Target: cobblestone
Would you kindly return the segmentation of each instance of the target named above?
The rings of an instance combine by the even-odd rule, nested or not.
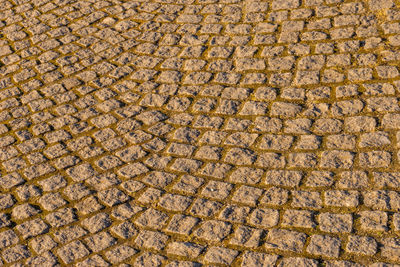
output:
[[[0,222],[0,265],[11,266],[343,266],[396,266],[400,264],[400,173],[398,169],[400,154],[399,60],[400,34],[400,2],[392,0],[248,0],[205,0],[43,1],[4,1],[0,5]]]
[[[340,239],[337,238],[324,235],[313,235],[311,238],[310,243],[307,248],[307,252],[308,252],[312,254],[319,255],[327,257],[338,257],[340,248]]]
[[[302,251],[307,236],[303,233],[300,233],[295,231],[280,229],[272,229],[268,234],[267,239],[267,243],[266,241],[265,246],[268,250],[274,248],[285,251],[300,252]]]

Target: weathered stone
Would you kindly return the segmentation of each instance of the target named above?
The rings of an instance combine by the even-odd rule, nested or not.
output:
[[[286,227],[307,228],[312,228],[316,226],[316,225],[313,220],[313,213],[309,211],[295,210],[286,210],[283,216],[282,222],[282,226]]]
[[[371,151],[373,152],[368,152],[360,153],[359,158],[359,164],[368,168],[376,168],[387,167],[390,165],[391,161],[391,155],[389,152],[383,151]]]
[[[383,256],[387,258],[393,258],[396,260],[398,260],[400,258],[399,254],[400,248],[400,242],[398,238],[385,238],[383,242],[382,255]]]
[[[340,246],[341,244],[340,239],[324,235],[312,235],[310,243],[307,248],[307,252],[312,254],[317,255],[328,257],[338,257],[339,255]]]
[[[324,151],[321,156],[320,166],[324,168],[342,168],[347,169],[353,166],[353,160],[354,156],[353,153],[347,151],[333,150],[331,151]]]
[[[327,213],[323,213],[319,215],[319,219],[320,229],[325,232],[336,233],[347,233],[351,232],[352,229],[353,221],[351,214],[341,214]]]
[[[324,194],[325,199],[325,203],[327,206],[346,207],[357,207],[359,203],[359,193],[356,191],[335,190],[334,190],[329,190],[331,191],[326,191]]]
[[[288,201],[289,191],[278,187],[271,187],[265,191],[264,195],[260,201],[261,204],[270,205],[282,205],[286,203]]]
[[[229,233],[231,228],[231,224],[226,222],[225,222],[213,220],[209,221],[206,221],[200,224],[199,228],[193,234],[199,238],[211,241],[220,241],[226,237]]]
[[[362,217],[360,219],[361,227],[362,229],[368,231],[385,231],[387,228],[388,215],[384,212],[378,211],[363,211],[358,214]]]
[[[238,252],[234,250],[220,247],[212,247],[207,250],[207,251],[204,258],[205,262],[213,263],[217,263],[221,264],[230,265],[238,254]]]
[[[377,250],[377,244],[375,240],[371,237],[365,236],[349,236],[348,242],[346,247],[346,251],[350,253],[354,253],[359,254],[371,256],[375,254]]]
[[[38,1],[0,1],[0,234],[1,266],[167,266],[171,267],[224,266],[397,266],[400,262],[400,171],[400,108],[399,104],[400,16],[397,0],[274,0],[268,1],[212,0]]]
[[[290,171],[276,170],[272,170],[266,172],[265,184],[270,184],[279,186],[283,186],[294,187],[298,185],[299,185],[300,181],[302,178],[302,173],[298,171]]]
[[[344,189],[357,189],[366,188],[368,185],[368,178],[366,173],[362,171],[345,171],[340,174],[340,179],[337,183],[337,187]]]
[[[267,236],[267,240],[265,244],[265,249],[277,249],[285,251],[300,252],[302,251],[307,236],[303,233],[296,232],[296,231],[277,229],[273,229],[269,231]]]
[[[301,208],[306,208],[317,209],[321,208],[322,204],[322,201],[321,196],[319,192],[305,191],[294,191],[293,194],[292,207]]]
[[[274,265],[276,262],[278,257],[277,255],[273,255],[255,252],[246,251],[243,255],[242,258],[243,258],[241,267],[250,266],[265,266]]]
[[[274,226],[278,224],[279,218],[279,213],[277,210],[267,209],[255,209],[251,214],[249,219],[249,223],[258,227],[269,228]]]

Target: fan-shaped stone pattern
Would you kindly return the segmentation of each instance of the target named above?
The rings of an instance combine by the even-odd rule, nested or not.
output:
[[[0,266],[203,266],[394,266],[400,263],[400,81],[398,63],[400,56],[400,7],[398,1],[388,0],[114,0],[107,1],[56,0],[3,0],[0,7]]]

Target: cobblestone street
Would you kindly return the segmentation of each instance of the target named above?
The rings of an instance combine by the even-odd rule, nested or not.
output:
[[[96,266],[195,267],[199,266],[388,267],[400,266],[400,1],[390,0],[74,0],[0,0],[0,266]]]

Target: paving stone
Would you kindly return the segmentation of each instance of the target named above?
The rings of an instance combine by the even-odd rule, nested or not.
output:
[[[181,215],[174,215],[171,220],[166,229],[167,231],[183,235],[189,235],[192,231],[193,227],[198,223],[198,219],[194,217]]]
[[[373,172],[374,181],[377,187],[380,188],[385,188],[387,187],[391,188],[395,188],[399,187],[398,177],[399,174],[396,172]]]
[[[273,229],[268,232],[267,239],[265,244],[265,248],[270,249],[274,248],[285,251],[301,252],[304,246],[306,239],[307,235],[306,234],[294,231],[281,229]]]
[[[331,190],[324,193],[325,205],[329,206],[346,207],[357,207],[359,203],[359,194],[357,191],[337,190]]]
[[[15,262],[16,261],[29,257],[31,254],[26,246],[20,245],[16,245],[16,246],[5,249],[2,253],[2,256],[7,263]]]
[[[207,251],[205,255],[204,260],[206,262],[213,263],[217,263],[221,264],[230,265],[238,254],[238,252],[234,250],[218,247],[210,247]]]
[[[314,131],[317,133],[324,133],[322,134],[331,133],[339,133],[342,129],[342,124],[343,124],[340,120],[334,119],[318,119],[313,123]]]
[[[264,153],[258,156],[257,160],[255,163],[256,166],[266,168],[283,168],[286,164],[285,158],[280,154],[276,153],[266,152],[268,153]]]
[[[373,117],[363,116],[355,116],[353,117],[349,117],[345,119],[345,129],[350,132],[363,132],[372,131],[376,125],[376,121]]]
[[[308,176],[305,184],[309,187],[324,187],[331,186],[334,182],[333,174],[332,172],[324,171],[312,171],[309,176]]]
[[[283,215],[281,225],[285,227],[309,228],[314,228],[316,225],[313,220],[313,213],[309,211],[295,210],[286,210],[284,214]]]
[[[310,132],[311,124],[312,124],[311,120],[307,119],[294,119],[292,120],[286,120],[284,124],[285,124],[284,131],[285,133],[294,134],[305,134]]]
[[[274,102],[271,107],[271,109],[270,114],[273,116],[278,116],[286,118],[289,117],[295,117],[302,109],[302,107],[300,105],[291,103],[279,102]]]
[[[310,243],[307,248],[307,252],[315,255],[319,255],[329,257],[338,257],[340,248],[340,243],[341,245],[340,239],[337,238],[324,235],[312,235],[311,238]]]
[[[25,262],[26,265],[41,265],[46,264],[51,265],[51,264],[55,265],[57,263],[57,259],[55,255],[53,253],[49,252],[46,252],[41,255],[28,258]]]
[[[365,200],[365,205],[369,207],[374,207],[374,209],[389,210],[397,209],[397,208],[399,204],[399,195],[396,191],[392,191],[376,190],[378,191],[373,191],[365,193],[364,197],[365,197],[369,198]]]
[[[293,197],[292,206],[294,207],[311,208],[318,209],[322,206],[322,202],[320,193],[319,192],[307,191],[294,191],[293,193]]]
[[[335,150],[331,150],[333,151],[324,151],[321,156],[320,166],[324,168],[342,168],[346,169],[350,168],[353,164],[353,160],[354,156],[351,152],[345,151]]]
[[[255,121],[253,130],[255,131],[264,132],[270,132],[274,133],[279,131],[281,129],[282,125],[282,123],[280,119],[275,118],[261,117],[257,117]]]
[[[111,263],[115,264],[125,260],[126,259],[134,255],[137,251],[131,247],[127,245],[120,245],[118,246],[113,248],[105,253],[106,259],[110,261]]]
[[[328,266],[353,266],[358,267],[363,265],[350,261],[338,261],[332,260],[328,261],[329,260],[323,262]],[[375,264],[370,265],[372,266]]]
[[[218,218],[222,220],[227,220],[234,223],[241,223],[245,222],[246,218],[250,212],[250,208],[248,207],[244,207],[233,205],[228,205],[227,207],[223,208]]]
[[[387,229],[387,225],[388,217],[386,213],[385,212],[377,211],[363,211],[359,213],[360,215],[360,219],[361,229],[369,231],[384,231]]]
[[[230,240],[229,243],[233,245],[241,246],[249,248],[254,248],[258,247],[260,242],[261,236],[263,232],[261,229],[256,229],[244,226],[240,226],[235,230],[234,235]]]
[[[72,184],[66,187],[63,191],[64,195],[65,195],[71,200],[79,200],[86,196],[90,193],[90,191],[87,186],[86,186],[81,183],[75,183],[77,184]]]
[[[385,238],[383,241],[382,256],[386,257],[387,258],[393,258],[397,260],[399,258],[398,253],[400,247],[398,238]]]
[[[179,195],[175,195],[165,194],[160,200],[159,205],[165,209],[170,210],[178,211],[182,211],[186,209],[190,204],[191,202],[191,198],[186,197]]]
[[[327,213],[323,213],[319,215],[319,221],[320,229],[323,231],[333,233],[342,233],[351,232],[353,223],[353,219],[351,215],[352,214],[343,214]]]
[[[204,246],[193,243],[187,242],[172,242],[170,243],[169,243],[166,249],[168,254],[170,254],[187,257],[190,258],[197,258],[204,249]]]
[[[275,71],[282,70],[290,70],[293,66],[295,62],[295,58],[291,56],[287,56],[289,57],[283,57],[269,58],[268,61],[268,69],[271,70]]]
[[[194,232],[194,235],[199,238],[202,239],[210,241],[220,241],[226,237],[230,232],[231,228],[231,224],[226,222],[214,220],[208,220],[210,221],[205,221],[200,224],[198,229]]]
[[[40,211],[40,209],[35,208],[33,205],[29,204],[24,204],[16,206],[15,206],[12,211],[12,217],[18,220],[25,219],[26,219],[35,215],[39,213]]]
[[[67,226],[59,230],[57,230],[54,234],[55,238],[57,242],[65,243],[71,241],[71,240],[79,238],[87,234],[87,231],[82,228],[78,226]]]
[[[135,266],[161,266],[163,260],[165,260],[165,257],[148,252],[145,252],[136,258],[134,262]]]
[[[391,156],[389,152],[383,151],[371,151],[373,152],[368,152],[360,153],[359,158],[359,164],[368,168],[373,168],[388,167],[391,162]]]
[[[204,184],[204,179],[199,177],[184,174],[180,179],[179,182],[174,185],[174,190],[180,191],[193,194],[196,193],[197,189],[203,184]]]
[[[21,233],[22,237],[26,239],[27,238],[35,236],[42,234],[47,230],[48,230],[49,226],[40,219],[38,217],[37,219],[33,219],[29,221],[23,222],[25,223],[20,224],[16,227],[17,231]]]
[[[268,134],[263,136],[259,145],[260,150],[261,149],[282,150],[288,150],[293,142],[293,137],[289,135],[276,135]]]
[[[210,200],[199,198],[194,201],[190,211],[193,215],[202,216],[209,216],[211,217],[217,213],[222,206],[222,204],[218,202]]]
[[[89,255],[89,250],[84,246],[82,242],[78,241],[74,241],[70,243],[65,245],[59,249],[58,248],[57,253],[63,261],[67,264],[69,264],[75,261],[88,255]]]
[[[17,173],[12,173],[8,175],[2,177],[0,184],[0,186],[4,189],[9,189],[24,182],[25,180]]]
[[[349,236],[349,239],[346,247],[346,251],[350,253],[354,253],[371,256],[375,254],[377,250],[377,244],[375,240],[371,237],[365,236]]]
[[[160,211],[153,209],[148,209],[143,213],[141,214],[135,222],[137,225],[142,226],[150,227],[156,229],[161,229],[166,222],[168,218],[168,216],[164,213]]]
[[[122,238],[129,238],[135,235],[136,235],[137,231],[133,224],[129,222],[124,222],[111,228],[111,231],[117,235]]]
[[[317,149],[319,148],[321,143],[321,139],[319,136],[313,135],[300,135],[295,147],[295,149],[306,150],[312,150]]]
[[[275,255],[273,255],[262,253],[247,251],[243,254],[242,259],[242,265],[240,266],[263,266],[274,265],[276,262],[278,257]]]
[[[294,187],[298,185],[299,185],[303,175],[301,172],[297,171],[276,170],[275,170],[271,170],[266,172],[265,184],[270,184],[278,186],[283,186]]]
[[[232,200],[239,203],[244,203],[248,205],[255,205],[257,200],[261,195],[263,191],[260,189],[248,186],[241,186],[234,194]]]
[[[84,241],[90,250],[94,252],[98,252],[103,250],[115,244],[116,244],[116,239],[111,236],[108,232],[101,232],[85,239]]]
[[[399,125],[398,121],[399,117],[398,114],[387,114],[383,116],[382,121],[382,125],[383,125],[385,129],[398,129],[400,125]]]
[[[130,203],[124,203],[113,208],[113,209],[111,213],[112,217],[116,218],[118,220],[125,220],[130,218],[137,213],[143,210],[143,208]]]
[[[256,209],[252,211],[252,212],[249,219],[249,223],[256,226],[261,226],[264,228],[269,228],[274,226],[278,224],[279,218],[279,213],[277,210],[269,209]]]
[[[364,86],[366,90],[364,93],[364,94],[372,96],[373,95],[390,95],[394,93],[394,88],[391,84],[387,83],[373,83],[375,84],[364,85]]]
[[[345,171],[341,173],[340,174],[340,179],[337,183],[337,186],[342,189],[352,189],[365,188],[367,187],[369,182],[368,179],[366,172],[360,171]]]
[[[48,223],[53,227],[60,227],[65,225],[70,224],[76,221],[76,216],[74,212],[71,208],[62,208],[64,209],[60,209],[55,212],[48,214],[45,218]]]
[[[296,74],[294,84],[300,86],[315,84],[318,84],[319,80],[319,73],[316,71],[298,71]]]
[[[164,234],[157,232],[145,230],[144,231],[140,231],[138,235],[135,240],[135,244],[140,247],[144,247],[148,249],[150,248],[159,250],[165,247],[166,241],[168,240],[168,236]]]
[[[260,201],[261,204],[268,205],[281,205],[285,204],[288,200],[289,192],[288,190],[277,187],[271,187],[265,191],[264,195]]]
[[[111,207],[125,202],[130,199],[129,198],[129,197],[120,190],[115,188],[111,188],[103,191],[100,191],[97,195],[100,201],[104,203],[106,206],[110,206]]]
[[[82,224],[89,232],[94,233],[98,232],[102,230],[111,225],[111,219],[110,219],[108,214],[104,213],[99,213],[95,215],[82,221]]]
[[[262,177],[263,172],[262,170],[253,168],[245,167],[239,167],[233,171],[229,177],[229,181],[235,183],[256,184],[261,180],[261,175]]]
[[[12,207],[15,203],[15,201],[12,195],[10,194],[2,194],[0,195],[1,203],[1,209],[6,209]]]
[[[7,230],[0,233],[0,245],[2,248],[9,247],[9,246],[17,244],[19,241],[18,237],[15,233],[15,232],[11,230]]]
[[[142,179],[143,182],[151,184],[151,185],[156,187],[161,188],[165,187],[167,185],[172,182],[172,181],[176,176],[176,175],[158,171],[154,171],[152,172],[151,172]]]
[[[0,55],[0,162],[0,230],[1,264],[16,266],[45,266],[66,265],[89,266],[199,266],[203,265],[282,266],[394,266],[399,263],[397,234],[399,230],[400,188],[397,166],[399,157],[400,124],[398,94],[400,88],[398,67],[399,53],[400,14],[394,0],[345,1],[341,0],[205,1],[183,0],[178,1],[60,2],[51,0],[46,2],[7,1],[2,4]]]
[[[316,154],[312,153],[293,153],[289,154],[288,162],[288,166],[290,167],[305,168],[309,168],[314,167],[317,163],[317,159]]]
[[[300,257],[286,257],[282,259],[282,260],[278,265],[279,267],[296,265],[297,266],[312,266],[310,267],[318,266],[318,261],[313,259],[306,258]]]
[[[94,255],[94,256],[88,258],[76,264],[76,266],[91,266],[95,265],[100,266],[110,266],[110,264],[105,261],[102,257],[98,255]]]

